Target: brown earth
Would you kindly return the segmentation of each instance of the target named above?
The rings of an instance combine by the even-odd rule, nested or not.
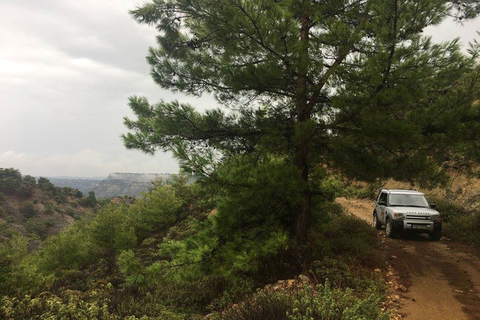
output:
[[[433,319],[437,320],[476,319],[480,320],[480,254],[472,247],[455,243],[444,239],[437,242],[429,241],[426,235],[403,234],[396,239],[386,238],[383,229],[379,233],[379,241],[388,258],[388,263],[383,270],[376,269],[385,275],[389,290],[389,300],[392,304],[387,307],[392,310],[392,319],[428,320]],[[342,205],[345,211],[369,222],[372,221],[374,202],[369,200],[337,198],[337,202]]]

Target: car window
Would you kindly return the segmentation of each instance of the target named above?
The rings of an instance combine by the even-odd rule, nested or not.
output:
[[[422,195],[400,194],[391,194],[389,198],[389,205],[392,206],[402,206],[423,207],[429,207],[428,203],[424,196]]]
[[[387,193],[383,193],[380,195],[379,202],[382,201],[385,203],[387,202]]]

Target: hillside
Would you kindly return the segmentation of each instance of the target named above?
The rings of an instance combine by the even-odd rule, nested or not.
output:
[[[410,183],[404,182],[399,182],[391,179],[385,182],[383,187],[390,188],[399,188],[410,189],[412,188],[423,191],[429,199],[436,200],[444,200],[453,202],[469,210],[480,210],[480,180],[478,174],[468,174],[459,170],[455,170],[451,169],[449,173],[450,179],[446,186],[441,186],[433,188],[422,188],[417,185],[412,186]]]
[[[66,177],[47,177],[55,186],[60,187],[68,187],[80,190],[83,194],[87,195],[89,191],[93,191],[100,181],[106,178],[88,178]]]
[[[18,170],[12,169],[0,169],[0,243],[14,234],[18,233],[30,239],[33,246],[46,238],[59,232],[74,221],[85,215],[92,205],[95,205],[95,199],[87,199],[80,191],[66,187],[60,188],[54,186],[48,179],[42,178],[36,179],[30,176],[22,176]]]

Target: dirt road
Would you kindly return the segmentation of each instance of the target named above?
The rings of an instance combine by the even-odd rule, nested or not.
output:
[[[429,241],[427,235],[401,235],[396,239],[389,239],[385,237],[383,229],[379,233],[379,239],[386,254],[390,265],[378,271],[386,274],[391,292],[396,298],[401,318],[409,320],[444,320],[480,319],[480,258],[473,248],[443,239],[438,242]],[[336,201],[341,204],[345,211],[371,223],[374,204],[373,201],[340,198]]]

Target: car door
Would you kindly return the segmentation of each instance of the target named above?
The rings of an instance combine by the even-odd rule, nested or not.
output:
[[[376,208],[376,212],[378,220],[382,223],[385,224],[386,214],[387,196],[387,193],[385,192],[381,192],[377,202]]]

